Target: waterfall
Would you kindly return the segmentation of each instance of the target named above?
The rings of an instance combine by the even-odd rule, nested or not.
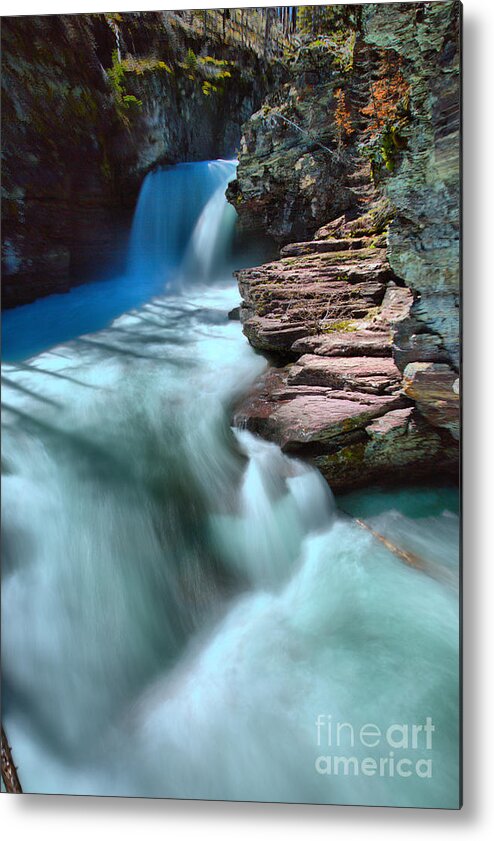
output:
[[[133,221],[129,252],[129,276],[132,282],[145,274],[164,282],[180,275],[183,282],[208,281],[226,271],[226,261],[235,223],[236,211],[226,202],[225,193],[228,183],[235,177],[236,161],[211,161],[196,163],[188,163],[156,170],[147,175],[141,190]]]
[[[457,596],[450,578],[438,581],[400,563],[383,545],[338,510],[329,488],[315,468],[244,430],[231,429],[232,406],[252,387],[268,363],[249,346],[238,324],[226,315],[239,302],[236,284],[223,278],[232,220],[223,192],[236,164],[215,161],[160,170],[146,177],[135,213],[126,278],[85,287],[32,305],[30,320],[16,323],[46,350],[3,365],[2,460],[2,714],[24,791],[278,801],[450,806],[457,792]],[[434,778],[321,777],[314,768],[320,749],[314,724],[322,713],[358,727],[371,720],[384,731],[391,721],[419,723],[434,715]],[[374,491],[352,497],[353,509],[376,529],[435,562],[457,568],[458,520],[453,499],[439,489],[417,489],[399,494]],[[55,322],[47,345],[44,329]],[[355,747],[359,761],[369,749]]]
[[[115,37],[115,41],[117,58],[120,63],[122,61],[121,42],[120,30],[117,22],[111,14],[105,15],[107,22]]]
[[[99,281],[75,287],[65,294],[51,295],[28,305],[5,311],[2,315],[2,350],[4,360],[16,361],[25,359],[68,339],[101,329],[125,311],[142,305],[155,295],[200,284],[231,280],[231,269],[237,266],[231,253],[236,214],[225,198],[226,186],[235,176],[237,162],[220,160],[180,164],[176,166],[161,168],[147,174],[142,185],[135,212],[127,250],[127,268],[123,275],[106,277]]]
[[[203,209],[193,229],[183,260],[181,270],[181,276],[184,283],[198,281],[206,283],[217,277],[226,275],[229,267],[227,261],[231,256],[229,247],[232,241],[236,218],[236,213],[232,206],[225,202],[225,186],[223,182],[216,190]]]

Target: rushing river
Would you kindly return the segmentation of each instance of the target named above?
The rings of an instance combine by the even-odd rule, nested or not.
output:
[[[178,167],[149,175],[143,185],[129,246],[129,269],[125,277],[79,288],[6,313],[4,329],[2,495],[3,511],[2,625],[3,719],[25,791],[309,802],[456,806],[458,797],[458,521],[456,491],[441,488],[351,494],[337,503],[317,471],[246,432],[230,428],[231,407],[267,366],[226,314],[239,303],[228,256],[236,218],[223,196],[236,164],[212,162]],[[354,515],[424,562],[425,571],[409,567],[353,520]],[[404,744],[404,727],[422,726],[416,746]],[[327,757],[354,757],[336,774]],[[375,774],[354,768],[368,756],[377,763]],[[360,740],[360,727],[372,724],[374,736]],[[394,725],[390,741],[374,739]]]

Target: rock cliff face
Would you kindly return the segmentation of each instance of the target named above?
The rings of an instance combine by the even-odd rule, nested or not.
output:
[[[2,19],[2,190],[2,247],[3,305],[8,306],[64,287],[76,258],[88,245],[98,254],[109,243],[112,234],[107,211],[112,202],[108,157],[113,133],[120,129],[111,89],[96,52],[97,21],[87,16],[42,16]],[[108,29],[108,49],[111,55],[111,33]]]
[[[237,154],[240,145],[242,124],[252,115],[270,88],[277,85],[283,71],[278,61],[266,59],[251,47],[224,43],[218,33],[213,40],[205,40],[202,32],[184,27],[180,19],[171,15],[160,17],[161,27],[145,12],[146,23],[155,39],[157,31],[162,37],[150,53],[161,56],[159,60],[149,58],[150,47],[148,42],[138,53],[135,44],[136,35],[120,24],[122,42],[128,45],[129,59],[123,61],[125,90],[142,102],[132,123],[133,144],[136,154],[127,169],[128,178],[135,184],[156,162],[175,163],[186,160],[202,160],[220,157],[231,158]],[[142,38],[142,19],[138,29]]]
[[[279,443],[285,449],[311,457],[336,491],[378,482],[457,476],[459,404],[458,358],[459,216],[459,3],[374,4],[364,7],[363,34],[355,39],[354,57],[344,71],[328,56],[319,76],[311,76],[312,91],[307,90],[304,61],[297,57],[286,110],[282,112],[273,95],[245,127],[237,179],[230,194],[245,227],[254,228],[260,218],[283,244],[291,237],[305,240],[282,247],[279,261],[238,273],[243,329],[253,345],[272,354],[276,365],[235,413],[237,422]],[[389,110],[376,143],[368,123],[378,124],[378,96]],[[294,122],[302,131],[280,126],[273,109]],[[392,92],[397,91],[401,101],[388,108]],[[365,163],[366,147],[371,150],[371,164]]]
[[[223,42],[221,31],[211,31],[205,40],[203,32],[173,13],[145,13],[110,15],[63,15],[9,18],[2,20],[3,214],[3,306],[17,305],[89,278],[122,253],[122,241],[143,175],[156,164],[234,155],[240,141],[242,123],[250,116],[281,72],[275,60],[266,61],[254,48]]]
[[[399,338],[401,350],[409,348],[411,361],[420,359],[413,344],[413,336],[430,333],[439,337],[452,368],[457,371],[459,364],[459,307],[460,227],[460,40],[461,6],[455,2],[373,6],[369,10],[366,23],[366,39],[381,47],[397,50],[403,59],[403,72],[410,85],[411,122],[405,131],[407,146],[400,166],[386,185],[386,190],[397,212],[390,228],[388,253],[390,264],[414,292],[414,306]]]
[[[364,119],[359,111],[369,96],[369,87],[381,54],[360,40],[349,39],[338,51],[331,50],[317,41],[298,50],[289,63],[289,80],[270,95],[243,128],[237,180],[230,185],[229,198],[238,210],[240,224],[244,229],[265,231],[282,244],[311,237],[324,220],[332,219],[342,213],[356,210],[374,191],[369,179],[369,168],[358,154],[355,141]],[[352,123],[348,133],[335,120],[339,95]]]

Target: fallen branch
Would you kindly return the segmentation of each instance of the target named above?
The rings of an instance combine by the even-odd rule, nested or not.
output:
[[[358,518],[352,518],[356,524],[370,533],[374,538],[380,542],[394,555],[407,565],[419,570],[436,580],[442,581],[454,585],[456,580],[452,572],[441,565],[430,562],[411,552],[402,549],[390,540],[380,533],[376,531],[364,521]]]
[[[355,522],[361,527],[367,530],[375,538],[381,542],[385,547],[408,565],[427,572],[427,563],[420,557],[410,552],[403,550],[383,535],[373,529],[363,520],[355,518]]]

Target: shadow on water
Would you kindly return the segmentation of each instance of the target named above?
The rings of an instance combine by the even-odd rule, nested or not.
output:
[[[2,374],[1,381],[4,385],[14,389],[30,397],[34,397],[35,399],[53,406],[60,406],[61,403],[52,399],[39,394],[33,390],[27,388]]]
[[[76,379],[65,373],[63,373],[47,370],[36,365],[30,365],[26,363],[18,362],[16,364],[8,363],[5,367],[6,370],[15,369],[38,375],[37,374],[39,373],[62,380],[64,380],[85,388],[96,388],[98,387],[89,383]],[[51,350],[49,353],[52,354]]]
[[[156,356],[141,354],[123,347],[96,339],[86,337],[73,339],[73,342],[78,346],[84,348],[93,348],[100,351],[104,358],[108,358],[108,356],[125,356],[143,360],[149,359],[150,360],[158,358]]]

